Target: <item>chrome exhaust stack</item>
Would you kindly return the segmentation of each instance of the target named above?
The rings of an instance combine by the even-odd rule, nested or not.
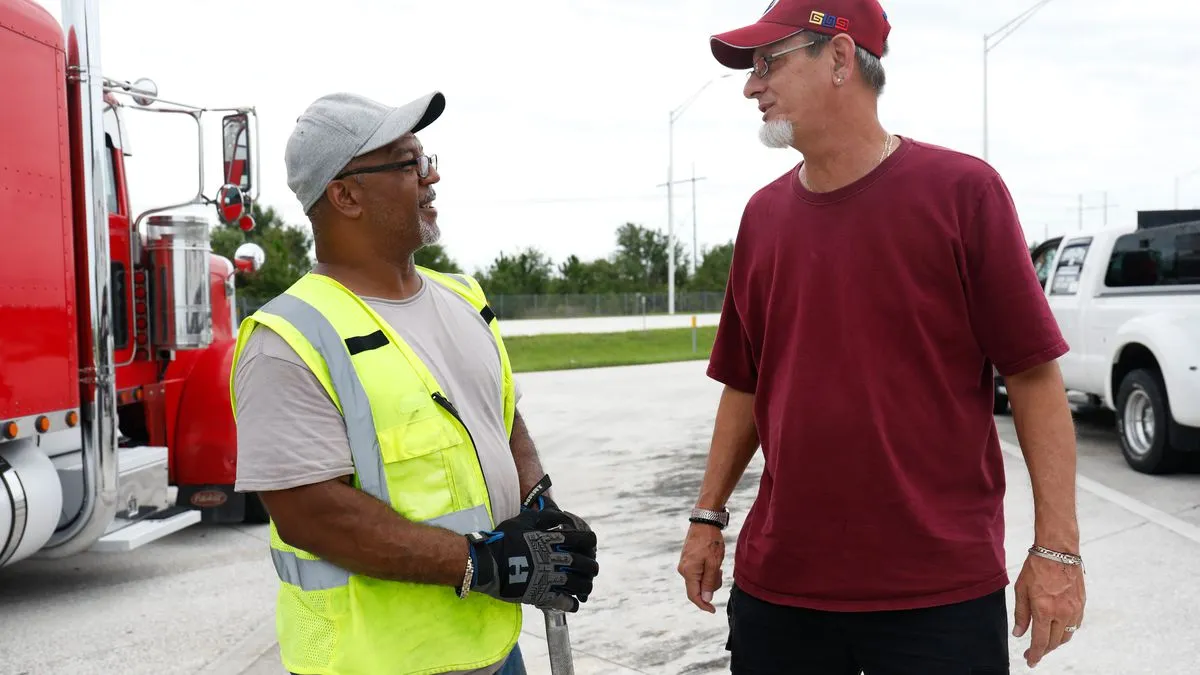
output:
[[[82,198],[86,238],[77,245],[87,257],[88,278],[79,282],[87,284],[90,324],[86,335],[79,337],[88,347],[80,363],[83,499],[79,513],[56,531],[39,555],[52,558],[69,556],[86,550],[104,535],[118,512],[118,471],[116,453],[118,441],[110,284],[110,258],[107,208],[102,191],[105,142],[103,123],[103,74],[100,67],[99,14],[98,0],[62,0],[62,21],[66,40],[68,105],[74,97],[80,110],[80,160],[82,164],[82,197],[76,195],[77,205]]]

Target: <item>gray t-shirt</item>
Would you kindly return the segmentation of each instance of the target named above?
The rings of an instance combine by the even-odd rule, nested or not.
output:
[[[260,324],[248,338],[234,378],[237,409],[238,458],[235,489],[244,492],[278,490],[327,480],[354,473],[344,420],[323,387],[292,348],[272,330]],[[496,523],[518,515],[521,496],[519,481],[503,420],[502,377],[498,347],[485,321],[467,301],[447,288],[422,276],[422,288],[413,296],[403,301],[363,298],[392,327],[426,365],[456,407],[476,444]]]

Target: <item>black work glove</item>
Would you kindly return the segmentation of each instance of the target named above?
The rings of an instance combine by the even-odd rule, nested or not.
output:
[[[596,539],[595,533],[566,530],[547,531],[536,528],[537,512],[526,510],[519,515],[501,523],[492,531],[484,531],[467,534],[475,571],[471,589],[507,602],[529,604],[539,608],[575,612],[592,591],[593,579],[598,573],[598,566],[594,558]]]
[[[555,502],[548,496],[544,494],[552,484],[548,475],[544,475],[523,500],[521,508],[522,512],[533,511],[538,515],[535,521],[536,528],[546,530],[569,530],[591,532],[590,528],[584,520],[575,514],[561,510]],[[593,548],[587,555],[592,558],[596,558],[596,552]]]

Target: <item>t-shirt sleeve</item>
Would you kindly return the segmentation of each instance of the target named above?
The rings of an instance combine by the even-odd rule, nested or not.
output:
[[[259,325],[248,339],[234,377],[237,417],[237,461],[235,491],[244,492],[277,490],[316,483],[352,474],[354,469],[344,420],[324,388],[291,347],[272,329]]]
[[[976,209],[964,227],[963,238],[966,274],[965,283],[972,329],[983,352],[1001,375],[1009,376],[1056,359],[1067,352],[1068,348],[1037,277],[1011,195],[1000,177],[992,173],[985,179]]]
[[[707,370],[709,377],[734,389],[748,393],[755,393],[757,386],[757,367],[751,342],[745,329],[744,317],[735,299],[735,289],[746,285],[744,269],[745,244],[739,249],[736,243],[716,335]]]

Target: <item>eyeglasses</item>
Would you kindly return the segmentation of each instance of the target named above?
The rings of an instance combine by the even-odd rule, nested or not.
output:
[[[760,78],[765,78],[769,71],[770,63],[788,53],[809,47],[815,44],[815,40],[806,43],[794,46],[774,53],[759,57],[754,60],[752,70],[748,73],[747,77],[752,74]]]
[[[414,159],[380,165],[349,170],[336,175],[333,180],[341,179],[352,175],[393,171],[416,165],[419,177],[423,179],[427,178],[432,170],[437,170],[437,155],[421,155]]]

